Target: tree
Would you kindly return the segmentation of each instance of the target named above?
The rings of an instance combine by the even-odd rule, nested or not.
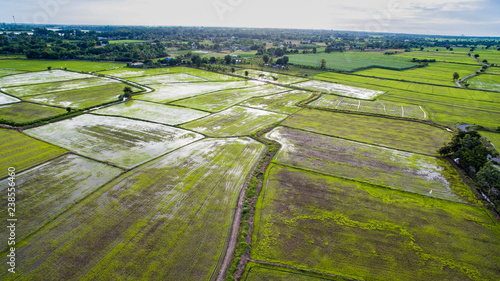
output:
[[[231,69],[232,74],[233,73],[235,72],[235,68],[233,66]]]
[[[128,99],[130,98],[133,93],[133,91],[131,87],[127,86],[125,86],[123,90],[124,93],[123,98]]]
[[[216,58],[215,57],[211,57],[209,61],[211,65],[212,64],[215,64],[216,62]]]
[[[71,107],[67,107],[66,110],[68,113],[71,112],[72,108],[71,110]]]
[[[248,71],[245,71],[245,76],[248,77],[249,73]]]
[[[321,59],[320,64],[320,68],[322,69],[326,68],[326,63],[327,63],[325,59]]]
[[[458,80],[460,76],[459,75],[456,71],[453,75],[453,80]]]
[[[480,55],[478,54],[474,54],[475,59],[476,58],[480,57]]]
[[[269,55],[268,54],[264,54],[263,56],[263,60],[265,64],[267,64],[269,60]]]
[[[46,68],[50,71],[52,68],[53,67],[49,66]]]
[[[226,64],[230,64],[232,59],[233,58],[229,55],[226,55],[224,58],[224,60]]]
[[[312,52],[314,54],[318,53],[317,52],[317,48],[315,47],[313,47]]]
[[[287,65],[287,64],[289,60],[290,59],[286,56],[285,55],[282,59],[282,61],[283,65]]]
[[[493,189],[499,190],[500,188],[500,170],[496,168],[491,164],[486,165],[480,169],[476,176],[478,181],[481,186],[482,189],[489,195],[491,195]]]
[[[283,50],[284,49],[278,48],[277,47],[274,53],[274,55],[278,57],[283,56],[284,53]]]

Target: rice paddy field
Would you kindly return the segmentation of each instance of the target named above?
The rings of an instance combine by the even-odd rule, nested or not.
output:
[[[207,139],[182,148],[118,177],[68,211],[30,238],[18,248],[19,268],[24,278],[52,280],[98,279],[117,280],[123,279],[190,280],[207,280],[217,273],[219,261],[224,252],[238,194],[242,187],[247,174],[256,162],[264,148],[262,144],[248,138],[230,138],[221,140]],[[3,270],[0,275],[3,280],[12,280],[16,277]],[[5,263],[5,255],[0,259]]]
[[[325,82],[313,80],[294,84],[294,86],[314,91],[319,91],[323,93],[332,94],[354,98],[370,100],[375,98],[383,93],[382,91],[378,91],[362,88],[355,87],[334,83]]]
[[[315,133],[342,138],[365,143],[379,145],[384,147],[397,149],[410,152],[431,155],[437,155],[437,150],[451,140],[451,134],[445,130],[441,129],[425,124],[414,122],[410,125],[407,121],[351,114],[346,114],[310,109],[303,109],[281,123],[286,126]]]
[[[12,167],[19,172],[50,160],[67,152],[66,150],[32,138],[14,130],[0,129],[0,137],[2,141],[0,145],[0,170],[3,171],[0,178],[3,178],[7,176],[6,172],[9,167]],[[2,185],[2,189],[6,187]]]
[[[72,154],[66,154],[18,174],[17,186],[22,187],[18,193],[16,204],[19,210],[17,213],[19,219],[18,230],[16,234],[18,238],[22,239],[31,234],[72,206],[76,202],[80,200],[101,186],[120,174],[123,170],[79,156]],[[8,185],[8,179],[0,181],[1,191],[5,193]],[[7,208],[0,210],[0,217],[7,217]],[[8,236],[7,229],[2,228],[0,235]],[[7,245],[3,244],[0,250],[4,250]]]
[[[214,137],[224,137],[249,135],[269,126],[286,118],[287,115],[257,109],[238,106],[234,106],[229,109],[220,112],[182,125],[181,127],[187,129],[203,134]]]
[[[83,72],[90,72],[101,71],[114,68],[125,67],[126,63],[93,62],[85,61],[71,61],[53,60],[55,61],[47,60],[0,60],[0,69],[10,69],[20,71],[36,71],[47,70],[48,66],[54,69],[63,69],[67,68],[69,70]]]
[[[374,186],[367,184],[272,164],[268,170],[265,180],[266,185],[259,197],[255,219],[255,227],[252,238],[254,242],[251,258],[260,260],[357,279],[387,280],[494,280],[499,276],[500,249],[498,245],[500,224],[483,208]]]
[[[110,163],[123,168],[131,168],[202,138],[202,135],[180,129],[159,124],[117,117],[101,116],[86,114],[74,118],[27,130],[27,134],[86,156],[90,158]]]
[[[248,245],[247,264],[239,264],[241,280],[496,280],[500,278],[500,224],[448,159],[437,157],[437,150],[452,139],[453,133],[431,122],[451,127],[467,122],[495,129],[500,125],[500,96],[496,92],[456,88],[451,82],[450,72],[459,71],[461,76],[480,66],[459,47],[454,53],[441,48],[437,51],[412,52],[389,56],[378,53],[356,52],[329,54],[328,68],[336,65],[369,76],[313,71],[313,80],[284,74],[249,69],[251,80],[243,79],[245,69],[237,70],[238,77],[181,66],[149,69],[125,68],[123,64],[69,61],[0,60],[0,121],[20,126],[0,128],[0,192],[8,187],[7,168],[15,167],[17,188],[16,275],[1,270],[0,280],[219,280],[222,269],[228,276],[237,265],[226,259]],[[370,67],[405,69],[412,66],[410,55],[441,59],[425,68],[397,71]],[[118,101],[127,83],[134,86],[132,99]],[[6,264],[8,251],[5,243],[0,249],[0,263]],[[497,133],[480,132],[494,143],[498,143]],[[263,184],[259,195],[255,193],[256,181]],[[7,219],[5,208],[0,210],[0,219]],[[7,228],[0,230],[0,236],[10,235]],[[430,83],[437,85],[398,81],[402,80]]]
[[[289,63],[296,65],[301,65],[319,67],[321,59],[326,59],[326,68],[328,69],[352,72],[358,70],[376,67],[399,70],[408,69],[417,65],[415,63],[411,63],[409,59],[393,55],[389,56],[382,53],[374,52],[336,52],[332,53],[310,54],[305,54],[289,55]]]
[[[121,83],[114,83],[108,85],[82,88],[78,89],[63,91],[24,97],[24,100],[40,104],[50,105],[64,108],[69,107],[79,109],[89,108],[93,107],[114,101],[118,101],[118,97],[123,94],[123,89],[128,85]],[[131,86],[130,86],[134,92],[139,92],[141,89]]]
[[[193,109],[183,107],[168,105],[154,103],[137,100],[130,101],[93,111],[94,114],[125,117],[169,125],[176,125],[184,123],[207,116],[209,113]]]
[[[500,151],[500,133],[491,132],[483,131],[479,131],[479,133],[494,145],[497,151]]]
[[[48,118],[59,116],[67,112],[65,109],[49,106],[42,105],[26,102],[18,102],[4,105],[0,105],[0,120],[4,120],[10,122],[20,124],[29,123]]]
[[[184,99],[212,92],[237,88],[244,88],[258,85],[262,82],[242,81],[235,81],[233,82],[217,82],[191,83],[172,84],[162,85],[155,85],[151,86],[156,90],[154,92],[132,97],[135,99],[160,103],[165,103],[182,99]]]
[[[467,83],[471,85],[468,87],[472,88],[484,90],[489,90],[496,91],[500,92],[500,75],[481,74],[481,75],[476,76],[467,80]]]
[[[212,112],[219,112],[241,102],[254,97],[266,96],[282,92],[288,91],[289,89],[273,85],[266,84],[268,85],[264,85],[253,87],[249,87],[240,89],[224,90],[201,95],[190,98],[184,99],[180,101],[174,102],[171,104]]]
[[[240,105],[274,112],[288,114],[292,114],[301,109],[302,108],[296,105],[296,104],[309,98],[312,94],[311,92],[296,90],[285,92],[261,97],[257,97],[249,99],[241,103]]]
[[[289,75],[274,73],[263,71],[256,70],[252,69],[244,69],[242,70],[238,70],[237,69],[236,74],[243,76],[245,76],[245,72],[247,71],[248,73],[248,77],[262,81],[283,84],[289,84],[301,82],[307,80],[304,78]]]
[[[419,119],[427,119],[427,114],[424,109],[420,106],[387,101],[364,101],[353,99],[340,97],[332,95],[321,95],[319,99],[315,100],[307,105],[316,107],[321,109],[322,108],[351,111],[393,116],[414,118]]]
[[[405,58],[409,60],[415,58],[419,60],[430,59],[434,59],[438,62],[458,63],[465,64],[478,65],[479,68],[481,64],[474,60],[474,58],[468,56],[469,48],[456,48],[452,51],[447,50],[443,48],[431,48],[427,48],[422,51],[418,50],[413,50],[410,52],[404,52],[399,54],[393,55],[401,58]],[[439,49],[439,51],[435,50]]]
[[[411,81],[434,84],[439,84],[451,86],[455,86],[456,85],[453,79],[453,75],[455,72],[459,73],[460,78],[463,78],[478,71],[481,66],[453,63],[435,62],[437,63],[431,63],[425,67],[401,71],[376,68],[354,72],[357,74],[366,76],[386,78],[401,80]]]

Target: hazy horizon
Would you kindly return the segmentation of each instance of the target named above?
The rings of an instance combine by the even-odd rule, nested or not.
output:
[[[371,32],[451,36],[486,37],[500,37],[500,2],[492,0],[380,0],[367,1],[355,0],[347,2],[343,1],[314,0],[308,1],[273,1],[217,0],[203,1],[199,0],[162,2],[157,0],[134,1],[130,0],[112,0],[79,2],[72,0],[24,0],[19,1],[5,0],[3,4],[4,8],[0,12],[0,22],[13,23],[13,15],[19,24],[87,25],[142,26],[193,26],[216,27],[312,29],[325,30]]]

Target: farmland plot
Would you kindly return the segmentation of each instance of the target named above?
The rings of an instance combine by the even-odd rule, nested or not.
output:
[[[0,92],[0,105],[8,104],[13,103],[20,102],[21,100],[11,96],[4,94]]]
[[[299,83],[293,85],[295,86],[303,88],[314,91],[320,91],[325,93],[332,94],[354,98],[363,99],[373,99],[378,96],[385,92],[361,88],[349,86],[333,83],[317,81],[308,81]]]
[[[138,77],[142,76],[159,75],[169,73],[177,73],[182,71],[185,67],[172,67],[168,68],[156,68],[152,69],[130,68],[120,68],[111,70],[101,71],[97,73],[104,75],[108,75],[116,77],[125,78]]]
[[[7,171],[8,167],[13,167],[18,172],[42,163],[65,153],[66,153],[66,150],[29,137],[14,130],[0,129],[0,137],[2,141],[0,144],[0,171]],[[6,177],[7,173],[5,172],[0,178]]]
[[[94,111],[93,113],[98,114],[114,116],[120,116],[149,121],[170,125],[175,125],[188,122],[209,115],[209,113],[200,111],[193,109],[175,106],[159,104],[137,100],[129,101]]]
[[[453,167],[445,160],[417,154],[399,151],[307,132],[289,128],[279,127],[266,134],[267,138],[277,141],[282,144],[282,148],[272,161],[281,164],[306,169],[321,173],[344,178],[353,179],[433,197],[460,202],[478,202],[474,195],[468,186],[462,183],[459,175]]]
[[[500,91],[500,75],[495,75],[481,74],[483,75],[476,76],[472,78],[467,80],[467,82],[471,85],[468,87],[477,89],[486,90]]]
[[[500,276],[500,246],[500,224],[483,208],[373,186],[366,184],[306,172],[273,164],[269,169],[265,180],[266,185],[258,198],[253,237],[252,258],[364,280],[497,280]]]
[[[6,69],[0,69],[0,76],[2,76],[21,73],[23,72],[21,71]]]
[[[239,75],[245,75],[245,71],[248,71],[249,74],[248,77],[262,81],[277,83],[282,84],[290,84],[299,82],[307,80],[307,79],[299,77],[288,75],[276,73],[262,71],[250,69],[246,69],[244,70],[238,70],[236,73]]]
[[[16,237],[19,241],[44,225],[51,219],[65,211],[73,204],[121,173],[123,170],[113,167],[72,154],[67,154],[57,158],[16,175],[16,184],[18,187],[16,205],[18,208],[16,215],[19,219]],[[8,186],[7,179],[0,181],[0,191],[5,193]],[[7,218],[7,208],[0,210],[0,217]],[[1,228],[0,234],[4,237],[8,236],[8,229]],[[4,244],[1,248],[2,250],[8,245]]]
[[[63,81],[78,79],[89,78],[94,77],[90,75],[60,70],[53,70],[49,71],[31,72],[14,75],[5,76],[0,78],[0,87],[7,87],[25,85],[29,85],[39,83],[45,83]]]
[[[149,76],[145,76],[129,78],[128,80],[134,81],[134,82],[147,85],[156,84],[178,83],[181,82],[197,82],[208,81],[206,80],[192,75],[181,73],[175,73],[173,74],[168,74]]]
[[[273,85],[267,84],[259,86],[240,89],[224,90],[197,96],[176,102],[172,103],[174,104],[207,111],[216,112],[223,110],[231,106],[253,97],[269,95],[289,90],[286,88]]]
[[[212,275],[218,273],[218,263],[224,254],[238,195],[248,174],[265,149],[264,145],[248,138],[228,138],[224,139],[207,139],[197,142],[154,160],[115,179],[41,230],[18,249],[19,267],[15,269],[23,273],[23,278],[34,280],[90,280],[94,279],[113,280],[133,279],[166,280],[209,280]],[[0,279],[9,280],[17,277],[3,270]],[[0,260],[5,263],[5,255]]]
[[[113,163],[118,166],[126,168],[131,168],[204,137],[195,133],[176,128],[163,125],[117,117],[98,116],[86,114],[71,119],[49,124],[44,126],[26,130],[27,134],[68,149],[97,160]]]
[[[283,120],[288,115],[275,113],[257,109],[235,106],[221,112],[182,125],[182,127],[188,129],[215,137],[240,136],[248,135],[279,121]]]
[[[187,98],[211,92],[236,88],[244,88],[258,85],[263,82],[239,81],[233,82],[217,82],[195,83],[188,83],[165,85],[156,85],[152,86],[156,91],[152,93],[132,97],[136,99],[161,103],[165,103],[173,101]]]
[[[310,105],[324,108],[371,113],[394,116],[415,118],[420,119],[427,119],[427,113],[419,106],[387,101],[364,101],[323,94],[320,98],[308,104]]]
[[[500,151],[500,133],[491,132],[483,131],[478,131],[481,135],[482,136],[488,139],[495,147],[497,151]]]
[[[20,102],[0,106],[0,119],[20,124],[32,122],[42,119],[47,118],[54,117],[66,113],[65,109],[42,105],[24,102]]]
[[[119,81],[107,78],[96,78],[90,78],[59,82],[48,83],[29,85],[24,86],[10,87],[4,90],[8,93],[15,96],[19,97],[23,97],[65,91],[80,89],[84,88],[101,86],[105,85],[121,83]]]
[[[118,101],[119,95],[123,94],[123,90],[126,84],[120,83],[109,84],[109,85],[71,90],[51,93],[40,95],[24,97],[25,100],[38,103],[62,107],[68,107],[80,109],[88,108],[114,101]],[[138,92],[139,88],[131,87],[133,91]]]
[[[296,104],[310,97],[313,94],[310,92],[297,90],[293,90],[293,91],[275,94],[262,97],[255,97],[241,103],[240,105],[249,107],[271,111],[281,113],[288,114],[292,114],[301,109],[301,107],[296,106]]]
[[[126,63],[93,62],[87,61],[76,61],[54,60],[30,60],[0,60],[0,68],[16,69],[17,70],[34,71],[47,70],[48,67],[52,67],[53,70],[58,69],[62,69],[66,68],[70,70],[76,71],[80,71],[89,72],[121,67],[125,67]]]
[[[436,155],[438,149],[451,139],[451,134],[444,130],[424,124],[414,122],[410,123],[406,121],[375,117],[350,114],[346,114],[310,109],[303,109],[292,116],[282,123],[287,126],[326,135],[338,137],[366,143],[372,144],[419,153],[431,155]]]
[[[295,271],[287,268],[274,267],[252,263],[249,263],[241,280],[250,281],[260,281],[264,280],[281,281],[314,281],[335,280],[339,280],[346,281],[342,278],[337,278],[329,276],[303,272],[296,270]]]

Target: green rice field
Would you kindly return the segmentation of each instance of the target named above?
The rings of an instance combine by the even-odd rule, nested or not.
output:
[[[301,82],[307,80],[304,78],[289,75],[270,72],[262,71],[251,69],[244,69],[242,70],[238,70],[237,69],[236,74],[243,76],[245,76],[245,72],[247,71],[249,75],[245,77],[248,77],[262,81],[277,83],[282,84],[289,84]]]
[[[38,83],[44,83],[64,81],[78,79],[89,78],[94,77],[87,74],[83,74],[74,72],[59,70],[52,70],[50,71],[28,72],[15,75],[0,77],[0,87],[8,87],[24,85],[30,85]],[[0,64],[2,62],[0,59]]]
[[[438,149],[451,139],[451,134],[444,130],[425,124],[414,122],[410,124],[403,120],[398,120],[360,115],[338,113],[311,109],[302,109],[282,123],[283,125],[299,129],[326,135],[392,148],[418,153],[430,155],[436,155]]]
[[[483,74],[471,78],[467,80],[467,83],[470,84],[469,88],[472,88],[484,90],[489,90],[496,91],[500,92],[500,75],[495,75]]]
[[[14,97],[10,96],[0,92],[0,105],[15,103],[20,101],[20,100]]]
[[[74,118],[27,130],[27,134],[73,151],[93,159],[111,163],[117,166],[125,168],[131,168],[202,138],[202,135],[176,128],[163,125],[117,117],[99,116],[86,114]]]
[[[500,133],[491,132],[483,131],[479,131],[480,135],[488,139],[495,147],[497,151],[500,151]]]
[[[67,112],[65,109],[54,107],[25,102],[18,102],[4,105],[0,105],[0,120],[4,120],[13,123],[22,124],[26,123],[35,122],[42,119],[59,116]]]
[[[286,118],[287,115],[251,108],[237,106],[235,106],[215,114],[184,124],[181,127],[201,133],[209,136],[216,137],[242,136],[249,135],[272,124],[280,121]]]
[[[93,279],[119,280],[128,278],[166,280],[206,280],[218,273],[219,261],[224,253],[237,197],[250,170],[257,161],[264,148],[262,144],[248,138],[206,139],[192,144],[144,165],[117,178],[97,191],[21,244],[19,248],[19,271],[23,273],[23,278],[52,280]],[[3,280],[15,280],[15,276],[3,270],[0,275]],[[0,259],[5,263],[5,255]]]
[[[240,105],[274,112],[288,114],[292,114],[301,109],[302,108],[296,105],[296,104],[311,97],[312,93],[307,91],[293,90],[294,91],[285,92],[267,96],[259,97],[252,98],[241,103]]]
[[[0,170],[4,172],[0,178],[3,178],[7,176],[6,172],[9,167],[13,167],[17,173],[47,161],[66,153],[66,150],[29,137],[14,130],[0,129],[0,137],[2,141],[0,145]],[[2,185],[3,188],[6,187]]]
[[[47,70],[48,66],[54,69],[63,69],[67,68],[69,70],[83,72],[92,72],[109,69],[121,67],[125,67],[126,63],[95,62],[83,61],[73,61],[53,60],[55,61],[47,60],[0,60],[0,69],[10,69],[24,71],[36,71]]]
[[[353,181],[335,178],[277,165],[271,165],[265,177],[266,185],[258,199],[253,238],[252,259],[277,263],[355,279],[386,280],[492,280],[499,276],[500,249],[497,242],[500,234],[500,224],[484,208],[381,188]]]

